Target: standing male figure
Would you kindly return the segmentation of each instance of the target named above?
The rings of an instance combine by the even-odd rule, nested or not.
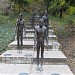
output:
[[[44,21],[44,24],[47,29],[47,36],[48,34],[48,25],[49,27],[48,17],[45,13],[42,17]]]
[[[35,22],[36,11],[34,11],[31,18],[31,24],[34,28]]]
[[[37,41],[37,66],[36,70],[39,71],[43,71],[43,67],[42,69],[43,64],[43,60],[44,48],[44,44],[45,36],[47,33],[46,32],[47,30],[45,26],[43,26],[43,21],[44,20],[40,19],[39,26],[35,27],[35,37]],[[41,63],[39,62],[39,58],[40,50],[41,48]],[[40,66],[42,67],[39,67],[39,63],[40,64],[42,64]]]
[[[47,47],[48,45],[48,38],[47,40],[48,36],[49,25],[48,18],[48,17],[45,13],[42,17],[44,21],[44,25],[47,29],[47,34],[45,38],[47,43]]]
[[[21,17],[23,17],[21,12],[19,15],[19,19],[17,19],[17,24],[16,28],[17,32],[17,47],[20,48],[20,44],[22,47],[23,43],[23,28],[24,30],[26,35],[26,29],[24,23],[25,25],[25,20]]]

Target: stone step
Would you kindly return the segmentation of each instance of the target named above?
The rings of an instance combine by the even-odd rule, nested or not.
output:
[[[34,27],[30,25],[26,26],[26,29],[34,29]],[[49,24],[49,29],[53,29],[54,28],[50,25]],[[35,25],[37,25],[36,23]]]
[[[38,66],[34,65],[32,66],[31,75],[74,75],[70,69],[69,69],[68,65],[43,65],[43,71],[41,71],[41,72],[36,70],[36,67]]]
[[[8,64],[0,63],[0,75],[30,75],[30,71],[31,71],[32,64]],[[28,74],[25,74],[26,73]]]
[[[36,68],[37,67],[36,64],[5,64],[1,63],[0,66],[0,75],[74,75],[70,69],[69,69],[68,65],[43,65],[43,71],[37,71]]]
[[[23,34],[23,39],[30,39],[34,40],[34,33],[27,33],[25,37],[25,34]],[[57,36],[55,35],[49,35],[48,38],[49,41],[58,41]],[[18,36],[15,36],[15,40],[17,37]]]
[[[34,34],[28,34],[27,32],[26,37],[27,38],[34,38]],[[57,36],[55,35],[50,35],[47,37],[52,38],[57,38]],[[24,36],[25,36],[25,35],[24,34]]]
[[[50,40],[47,47],[47,44],[45,43],[44,47],[45,45],[45,48],[51,49],[49,48],[54,49],[60,49],[61,45],[57,42],[52,42]],[[34,48],[34,42],[35,41],[31,40],[27,39],[29,40],[24,40],[23,42],[23,46],[21,47],[28,48]],[[8,47],[12,47],[16,46],[17,48],[17,41],[16,40],[12,42],[8,45]]]
[[[36,31],[33,29],[26,29],[26,33],[34,33]],[[50,35],[54,34],[54,30],[50,30],[48,31],[49,35]]]
[[[7,63],[19,63],[17,64],[26,63],[28,64],[35,63],[37,62],[37,57],[36,59],[37,53],[38,52],[34,51],[29,50],[31,51],[23,50],[7,50],[7,51],[3,53],[0,57],[1,61]],[[44,56],[43,63],[46,64],[59,64],[57,63],[62,64],[67,64],[67,60],[66,56],[61,52],[63,51],[44,51]],[[41,54],[40,56],[40,62],[41,60]]]
[[[30,39],[34,40],[34,36],[35,38],[34,33],[26,33],[26,36],[23,32],[23,39],[29,39],[30,41]],[[57,36],[53,34],[49,34],[51,35],[48,35],[48,40],[51,41],[58,41]],[[17,35],[16,34],[15,39],[17,39]]]
[[[55,64],[59,63],[62,64],[66,64],[67,62],[67,57],[61,52],[63,51],[44,51],[44,56],[43,54],[44,58],[43,60],[45,64],[50,64],[51,63]],[[34,63],[37,63],[37,50],[36,52],[35,50],[33,59]],[[39,57],[40,55],[40,63],[41,61],[41,51]]]
[[[27,64],[27,63],[29,64],[33,63],[33,55],[34,51],[30,50],[31,51],[27,50],[7,50],[7,51],[3,53],[0,57],[1,60],[0,61],[6,63],[17,64],[15,63],[19,64],[23,63],[21,64]]]

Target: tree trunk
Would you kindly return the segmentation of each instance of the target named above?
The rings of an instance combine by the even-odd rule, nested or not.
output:
[[[60,10],[60,18],[62,18],[62,14],[63,10],[61,8]]]
[[[49,13],[48,9],[48,5],[47,8],[47,13]]]
[[[13,5],[14,8],[14,12],[15,10],[15,3],[14,6]]]
[[[20,12],[20,2],[19,4],[19,14]]]

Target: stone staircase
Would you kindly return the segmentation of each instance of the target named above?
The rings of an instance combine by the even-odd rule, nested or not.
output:
[[[1,55],[0,56],[1,63],[0,64],[1,68],[0,66],[0,75],[2,74],[13,75],[73,75],[73,74],[68,65],[67,64],[67,58],[63,53],[61,50],[61,46],[58,41],[57,38],[57,37],[54,33],[54,31],[51,25],[49,25],[49,29],[48,42],[49,40],[48,47],[48,52],[47,50],[47,46],[45,42],[44,60],[43,71],[38,72],[37,70],[36,72],[36,49],[34,52],[34,32],[35,32],[33,27],[32,27],[30,22],[26,23],[28,24],[26,27],[26,38],[24,34],[23,36],[23,45],[22,49],[19,49],[18,51],[17,46],[16,35],[14,41],[10,43],[9,42],[8,49],[7,51],[6,51]],[[35,19],[35,23],[37,26],[38,22],[38,17],[36,17]],[[41,62],[41,59],[40,60]]]

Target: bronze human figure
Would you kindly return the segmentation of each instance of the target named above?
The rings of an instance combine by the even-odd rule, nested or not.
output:
[[[42,17],[44,21],[44,24],[47,29],[47,34],[48,32],[48,28],[49,24],[48,20],[48,16],[44,14]]]
[[[23,44],[23,30],[24,30],[26,34],[25,24],[24,26],[25,22],[26,21],[22,18],[22,16],[23,18],[22,13],[19,14],[19,19],[17,19],[16,32],[17,30],[17,46],[19,49],[21,45],[22,48]]]
[[[32,14],[31,20],[31,24],[34,28],[35,21],[35,18],[36,12],[35,10]]]
[[[45,38],[48,45],[48,38],[47,40],[48,36],[49,24],[48,17],[45,13],[42,17],[44,21],[44,25],[47,29],[47,36]]]
[[[40,19],[39,25],[35,27],[35,37],[37,41],[37,48],[36,46],[37,54],[37,66],[36,70],[41,71],[43,71],[43,67],[42,69],[43,64],[43,60],[44,48],[44,44],[45,36],[47,33],[46,32],[47,30],[45,26],[43,26],[43,21],[44,20]],[[40,57],[39,59],[40,50],[41,48],[41,62],[39,61]],[[39,66],[40,63],[40,68]]]

